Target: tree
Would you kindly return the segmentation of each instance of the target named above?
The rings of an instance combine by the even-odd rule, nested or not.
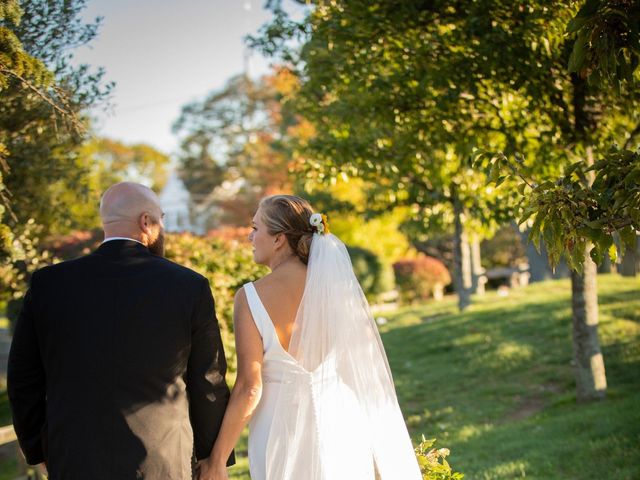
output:
[[[83,141],[84,122],[80,117],[82,111],[107,97],[111,86],[101,84],[102,71],[91,72],[87,66],[74,67],[70,63],[70,49],[90,41],[96,34],[99,22],[84,24],[79,15],[86,3],[82,0],[70,1],[59,0],[53,1],[35,0],[22,3],[23,14],[19,22],[10,30],[22,46],[23,53],[35,58],[48,73],[46,83],[40,81],[42,74],[32,79],[20,73],[9,75],[3,89],[3,100],[0,110],[0,134],[9,153],[7,163],[11,171],[6,178],[6,185],[12,196],[12,208],[17,216],[16,225],[24,224],[30,217],[43,227],[43,234],[70,226],[69,204],[63,202],[64,191],[74,191],[73,202],[88,192],[83,177],[87,167],[79,163],[78,150]]]
[[[271,3],[276,18],[253,43],[268,54],[279,54],[295,63],[291,66],[301,79],[301,86],[293,99],[295,111],[314,126],[314,138],[297,146],[308,176],[322,182],[341,176],[362,178],[375,187],[369,191],[368,211],[383,211],[390,205],[411,207],[414,220],[407,230],[418,239],[437,225],[442,229],[455,229],[454,280],[462,309],[469,304],[468,289],[464,281],[463,257],[465,230],[471,219],[482,219],[483,227],[493,231],[506,206],[503,199],[485,189],[483,177],[468,168],[467,161],[476,140],[505,148],[510,142],[509,130],[496,121],[495,111],[509,114],[518,110],[517,99],[504,98],[495,102],[496,92],[491,85],[479,82],[470,85],[466,76],[471,58],[465,45],[457,40],[457,24],[464,20],[463,14],[456,18],[445,10],[410,2],[395,4],[384,2],[332,2],[318,1],[315,8],[302,23],[290,21],[277,1]],[[286,39],[299,34],[303,45],[298,54],[286,44]],[[478,107],[487,104],[488,113]]]
[[[82,111],[106,98],[112,86],[101,83],[102,71],[93,72],[86,66],[74,67],[69,63],[71,49],[89,41],[95,36],[99,22],[84,24],[79,15],[86,2],[82,0],[33,0],[28,2],[0,1],[0,34],[2,38],[0,54],[0,88],[3,100],[0,104],[0,141],[3,159],[3,207],[12,213],[2,219],[13,237],[13,252],[2,252],[3,296],[21,293],[28,273],[39,265],[41,254],[37,249],[39,239],[50,233],[65,231],[72,226],[71,206],[88,195],[87,166],[80,161],[79,152],[86,129]]]
[[[99,206],[101,196],[112,184],[123,181],[136,181],[147,185],[157,192],[161,191],[168,178],[168,167],[171,159],[165,154],[146,144],[138,144],[128,145],[118,141],[106,138],[92,138],[84,143],[78,150],[78,163],[83,171],[83,180],[87,188],[85,202],[76,202],[72,197],[64,201],[69,205],[69,213],[71,218],[70,229],[88,229],[100,227]],[[66,195],[74,195],[74,191],[64,193]]]
[[[70,64],[71,49],[88,42],[95,37],[100,22],[85,24],[79,15],[86,4],[85,0],[64,1],[32,0],[21,4],[24,13],[18,26],[14,30],[15,36],[22,42],[24,50],[48,68],[50,72],[50,82],[37,93],[23,79],[13,77],[3,91],[3,101],[0,107],[0,131],[6,138],[5,144],[10,153],[7,160],[11,171],[5,182],[12,195],[13,209],[18,217],[18,224],[23,224],[31,217],[41,226],[43,235],[52,232],[63,231],[73,225],[68,200],[75,202],[89,194],[85,178],[89,166],[82,164],[78,154],[86,132],[85,120],[80,117],[84,110],[102,101],[108,96],[111,86],[102,84],[103,71],[91,72],[87,65],[77,67]],[[68,190],[74,194],[65,195]]]
[[[25,52],[23,47],[14,30],[20,22],[23,12],[17,0],[0,0],[0,43],[1,47],[0,54],[0,92],[4,92],[15,79],[23,79],[24,84],[36,92],[41,87],[50,85],[52,76],[42,62]],[[6,224],[8,215],[11,219],[15,219],[15,215],[11,209],[10,202],[10,195],[4,183],[4,177],[10,171],[6,158],[10,153],[6,145],[8,135],[4,134],[0,138],[0,254],[3,258],[12,257],[12,244],[13,237],[10,226]],[[30,82],[25,78],[31,78]]]
[[[168,156],[149,145],[140,143],[129,145],[119,141],[106,138],[95,138],[84,145],[83,155],[87,156],[94,174],[99,176],[100,183],[98,191],[102,192],[112,184],[126,179],[148,184],[155,191],[161,191],[168,179],[167,167],[170,160]]]
[[[640,192],[636,182],[640,175],[639,153],[614,147],[606,151],[606,143],[623,140],[626,148],[634,140],[640,129],[632,126],[632,114],[638,104],[637,83],[638,75],[640,11],[637,2],[588,0],[568,23],[568,32],[577,33],[572,44],[565,42],[558,57],[568,68],[558,69],[550,76],[556,83],[570,86],[566,99],[573,108],[558,125],[565,142],[573,144],[575,162],[568,167],[560,178],[537,182],[528,181],[522,170],[523,158],[518,156],[512,163],[503,154],[494,155],[485,166],[497,172],[503,171],[501,165],[506,167],[507,175],[515,174],[523,197],[521,223],[533,217],[531,237],[537,246],[543,238],[550,253],[550,261],[555,265],[563,254],[572,268],[573,320],[574,357],[578,400],[585,401],[604,397],[606,386],[605,370],[597,333],[598,318],[595,262],[601,263],[607,251],[614,262],[618,254],[617,250],[635,246],[639,222]],[[601,160],[594,163],[594,149],[599,147],[605,152]],[[619,237],[618,248],[613,245]],[[613,83],[616,89],[606,88]]]
[[[196,204],[202,209],[222,208],[224,214],[216,221],[227,224],[244,225],[248,224],[260,198],[266,194],[277,193],[292,188],[288,174],[289,160],[280,147],[280,139],[287,127],[286,113],[282,112],[278,99],[283,89],[291,88],[285,72],[276,72],[258,81],[254,81],[243,75],[232,78],[222,90],[213,92],[205,99],[185,106],[174,125],[174,131],[182,137],[179,164],[180,175]],[[239,186],[239,190],[230,201],[215,196],[218,189],[225,181]]]

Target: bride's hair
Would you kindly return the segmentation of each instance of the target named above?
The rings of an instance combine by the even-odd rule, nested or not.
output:
[[[262,199],[259,205],[263,222],[264,222],[270,235],[284,234],[292,250],[306,266],[308,260],[313,233],[310,223],[310,218],[313,213],[311,206],[306,200],[294,195],[274,195]]]

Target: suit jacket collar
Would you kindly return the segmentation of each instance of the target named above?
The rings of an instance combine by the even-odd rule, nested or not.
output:
[[[118,239],[116,240],[111,240],[100,245],[94,253],[110,257],[136,256],[142,254],[149,254],[150,252],[147,247],[140,243],[133,240],[128,240],[124,239],[122,240]]]

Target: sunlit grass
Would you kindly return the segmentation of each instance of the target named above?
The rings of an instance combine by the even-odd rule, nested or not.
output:
[[[389,321],[382,329],[401,404],[415,442],[423,432],[428,437],[438,437],[439,444],[452,448],[451,463],[470,479],[511,479],[515,478],[550,479],[640,479],[640,394],[640,280],[600,275],[600,337],[606,364],[609,387],[608,400],[595,404],[578,406],[575,402],[572,362],[570,284],[568,280],[539,283],[501,298],[490,292],[461,314],[457,313],[453,303],[404,309],[387,317]]]

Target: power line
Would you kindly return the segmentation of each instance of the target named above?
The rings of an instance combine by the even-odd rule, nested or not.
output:
[[[153,108],[158,106],[176,102],[179,101],[182,103],[184,103],[195,97],[201,97],[206,95],[210,93],[211,89],[206,92],[198,95],[191,95],[187,97],[186,96],[176,97],[169,99],[165,99],[129,107],[118,109],[120,108],[116,108],[117,114],[131,112]]]

